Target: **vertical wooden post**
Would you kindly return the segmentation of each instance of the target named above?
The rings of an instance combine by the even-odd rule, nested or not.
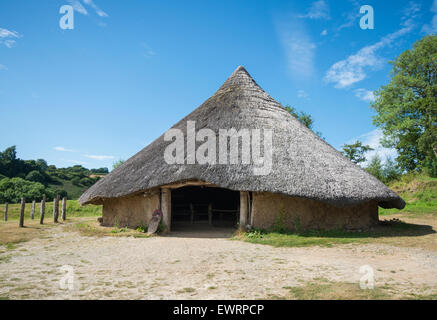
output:
[[[212,225],[212,203],[209,203],[208,208],[208,215],[209,225]]]
[[[32,220],[34,220],[35,208],[36,201],[34,199],[32,202],[31,214],[30,216]]]
[[[56,216],[55,218],[56,208],[56,204],[55,206],[56,202],[56,198],[54,198],[53,201],[53,207],[52,214],[54,222],[56,222]]]
[[[244,191],[240,191],[240,229],[245,229],[247,224],[248,210],[248,192]]]
[[[6,202],[5,205],[4,217],[4,221],[7,221],[8,217],[8,202]]]
[[[163,218],[163,223],[166,227],[166,231],[170,232],[171,228],[171,189],[166,188],[162,188],[164,189],[161,189],[161,210],[163,215],[162,220]]]
[[[66,219],[66,212],[67,198],[65,197],[63,197],[62,202],[62,220],[65,221]]]
[[[24,227],[24,219],[25,203],[25,199],[23,198],[21,198],[21,207],[20,212],[19,227]]]
[[[194,207],[192,203],[190,203],[190,208],[191,214],[190,219],[192,225],[194,222]]]
[[[40,224],[43,224],[45,212],[46,196],[44,193],[43,198],[41,202],[40,215]]]
[[[54,208],[55,208],[54,211],[54,222],[56,223],[58,222],[59,212],[59,203],[60,197],[58,194],[55,199]]]

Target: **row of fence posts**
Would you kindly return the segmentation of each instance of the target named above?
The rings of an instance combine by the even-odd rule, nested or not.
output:
[[[53,201],[53,219],[54,223],[58,223],[59,213],[59,205],[60,197],[58,194]],[[24,198],[21,198],[21,202],[19,222],[19,227],[24,227],[25,200]],[[40,224],[44,223],[45,212],[46,200],[46,195],[44,195],[41,202],[40,211]],[[62,201],[61,212],[61,216],[63,221],[67,220],[66,219],[66,214],[67,198],[63,197]],[[35,209],[36,201],[33,199],[30,217],[33,221],[35,214]],[[4,221],[8,221],[8,203],[5,203]]]

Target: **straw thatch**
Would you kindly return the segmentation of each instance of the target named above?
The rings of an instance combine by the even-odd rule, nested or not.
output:
[[[164,141],[164,134],[91,187],[79,199],[81,204],[93,203],[97,204],[102,203],[104,199],[120,197],[138,193],[158,186],[186,180],[200,180],[228,189],[244,191],[264,191],[322,201],[337,206],[348,206],[376,200],[381,207],[403,209],[405,203],[400,197],[378,180],[361,168],[348,160],[339,152],[289,114],[283,107],[259,87],[244,68],[239,66],[214,95],[173,127],[182,130],[186,134],[186,122],[190,120],[196,121],[196,131],[202,128],[209,128],[216,132],[220,129],[273,129],[273,164],[271,174],[264,176],[253,175],[253,165],[231,165],[167,164],[164,159],[164,150],[171,143]]]

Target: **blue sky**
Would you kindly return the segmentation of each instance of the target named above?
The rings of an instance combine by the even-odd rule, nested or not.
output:
[[[332,146],[337,148],[358,138],[376,148],[381,135],[371,123],[373,112],[369,105],[373,91],[389,81],[389,62],[425,35],[437,32],[437,0],[360,1],[356,0],[278,1],[210,1],[70,0],[30,1],[2,0],[0,4],[0,150],[15,144],[21,159],[43,158],[59,167],[81,164],[89,168],[111,166],[115,160],[128,158],[150,143],[215,92],[237,66],[243,65],[260,85],[279,102],[291,105],[312,115],[315,120],[315,126]],[[362,30],[359,25],[360,7],[366,4],[374,7],[375,25],[373,30]],[[74,30],[64,30],[59,27],[60,7],[66,4],[74,6]],[[389,150],[378,149],[381,156],[393,153]]]

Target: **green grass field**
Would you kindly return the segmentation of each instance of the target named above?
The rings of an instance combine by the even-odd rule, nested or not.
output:
[[[380,220],[387,220],[401,218],[402,221],[397,221],[384,226],[379,226],[363,232],[351,232],[339,230],[335,231],[308,231],[284,233],[272,232],[264,232],[257,230],[241,233],[235,236],[234,239],[241,240],[252,243],[269,245],[277,247],[300,247],[316,245],[323,246],[331,246],[337,244],[357,243],[358,242],[363,243],[372,242],[376,240],[380,242],[389,242],[394,239],[402,239],[408,245],[413,237],[429,235],[435,233],[432,227],[435,223],[437,219],[437,178],[433,178],[423,175],[406,175],[402,179],[391,184],[390,187],[400,195],[406,202],[406,206],[403,210],[393,209],[385,209],[379,208]],[[405,222],[410,218],[426,220],[430,225],[417,224],[416,221]]]
[[[80,206],[77,200],[67,200],[67,217],[87,217],[102,216],[102,206],[90,205],[84,206]],[[21,204],[9,204],[8,209],[8,221],[17,220],[19,219]],[[52,217],[53,209],[53,202],[47,202],[45,210],[45,219],[48,219]],[[25,221],[30,219],[32,203],[26,203],[25,210]],[[40,219],[40,202],[37,202],[35,208],[35,219]],[[4,220],[5,205],[0,203],[0,208],[1,220]],[[61,207],[61,200],[60,205]]]

